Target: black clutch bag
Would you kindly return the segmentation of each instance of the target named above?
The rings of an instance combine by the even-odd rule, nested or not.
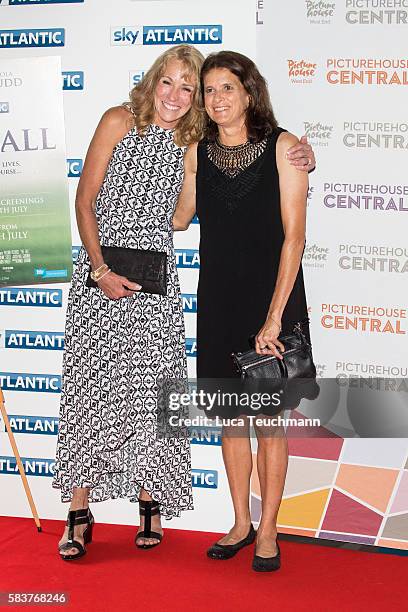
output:
[[[285,350],[282,354],[282,360],[274,356],[268,355],[259,355],[254,349],[244,352],[232,353],[231,356],[242,379],[252,383],[258,380],[260,388],[263,384],[268,391],[283,391],[287,394],[285,404],[291,403],[296,405],[303,396],[309,399],[316,399],[320,390],[316,382],[316,368],[313,360],[311,347],[302,331],[301,323],[297,323],[292,334],[279,336],[279,340],[284,344]]]
[[[163,252],[151,250],[144,250],[121,247],[105,246],[101,246],[102,254],[105,262],[112,271],[142,286],[141,292],[163,295],[167,294],[167,254]],[[86,282],[86,287],[97,287],[97,283],[95,283],[89,275]]]

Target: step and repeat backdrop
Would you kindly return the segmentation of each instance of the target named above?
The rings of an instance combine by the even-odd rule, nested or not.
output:
[[[408,83],[408,60],[401,57],[401,43],[408,25],[408,0],[387,0],[387,4],[358,0],[329,2],[294,0],[288,4],[277,0],[207,0],[118,0],[113,3],[94,0],[0,0],[0,173],[10,181],[2,181],[0,211],[4,227],[0,232],[2,257],[28,257],[23,245],[9,242],[25,239],[24,230],[5,216],[23,214],[18,206],[44,206],[51,191],[42,181],[45,155],[66,156],[66,178],[59,185],[59,224],[66,209],[71,208],[72,260],[76,258],[80,243],[74,215],[75,192],[89,141],[103,111],[128,99],[128,93],[159,54],[170,45],[185,42],[196,44],[204,54],[223,49],[237,50],[254,58],[267,78],[279,124],[297,135],[308,134],[319,163],[310,180],[307,240],[304,261],[314,351],[320,377],[339,377],[346,386],[355,375],[403,378],[407,373],[407,305],[402,286],[408,267],[406,236],[408,212],[408,186],[404,185],[402,166],[408,144],[408,127],[402,111],[407,97],[403,85]],[[290,439],[290,460],[287,483],[279,517],[281,532],[408,549],[408,504],[407,439],[350,439],[322,430],[320,439]],[[51,484],[57,429],[64,322],[68,285],[61,282],[71,265],[65,260],[57,266],[61,277],[51,277],[45,268],[38,268],[37,278],[46,284],[37,285],[24,280],[0,289],[0,381],[13,428],[41,517],[63,518],[66,511]],[[169,523],[171,527],[225,532],[231,526],[232,510],[221,454],[219,430],[204,432],[197,429],[192,436],[193,481],[196,509]],[[195,376],[195,324],[199,226],[195,221],[188,230],[175,236],[176,256],[183,295],[189,375]],[[3,424],[0,424],[0,457],[1,515],[29,516],[29,510]],[[51,60],[50,70],[60,70],[60,93],[63,97],[66,145],[47,140],[46,123],[55,113],[36,69]],[[97,521],[136,524],[136,507],[124,499],[93,505]],[[260,492],[256,471],[251,483],[251,506],[255,524],[260,517]],[[25,116],[14,119],[12,104],[25,78]],[[18,186],[19,162],[36,180],[35,187]],[[49,109],[43,118],[31,111],[31,107]],[[23,202],[27,196],[40,198],[35,202]],[[60,249],[66,249],[67,233]]]
[[[303,261],[311,324],[312,342],[320,376],[338,378],[342,390],[355,389],[356,377],[394,379],[391,403],[399,394],[406,398],[407,388],[402,379],[407,378],[408,320],[406,282],[408,267],[407,231],[408,227],[408,189],[405,172],[408,143],[407,103],[408,61],[402,51],[408,27],[408,2],[404,0],[379,0],[291,1],[266,0],[258,3],[257,57],[259,66],[268,80],[272,100],[280,125],[297,134],[306,133],[316,152],[317,170],[311,174],[308,204],[307,241]],[[347,434],[312,440],[289,439],[291,457],[285,493],[279,516],[283,531],[319,537],[408,549],[408,512],[407,427],[397,439],[346,439]],[[357,405],[348,414],[349,423],[343,423],[344,432],[362,429],[372,421],[376,408],[373,391],[371,411]],[[253,512],[259,511],[258,485],[253,483]]]

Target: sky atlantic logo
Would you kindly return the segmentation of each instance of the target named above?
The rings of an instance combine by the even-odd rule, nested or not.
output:
[[[190,427],[189,430],[191,444],[209,446],[221,446],[222,435],[221,434],[221,428],[217,427],[206,427]]]
[[[73,263],[75,263],[78,257],[81,247],[82,246],[77,245],[73,245],[72,248],[72,259]]]
[[[302,262],[304,266],[314,268],[324,268],[327,262],[328,255],[330,250],[317,244],[306,244],[303,255],[303,259]]]
[[[186,338],[185,343],[186,353],[187,357],[195,358],[197,355],[197,343],[195,338]]]
[[[67,174],[68,178],[78,178],[81,176],[83,168],[83,160],[80,158],[74,158],[72,159],[68,159],[66,160],[67,164]]]
[[[0,49],[5,48],[22,48],[45,47],[60,47],[65,45],[65,28],[52,28],[50,29],[31,29],[13,30],[9,29],[5,30],[0,30]]]
[[[181,299],[182,297],[182,301],[183,311],[186,313],[196,313],[197,311],[197,298],[196,294],[182,294]]]
[[[0,332],[0,347],[8,349],[23,349],[46,350],[64,350],[64,332],[58,332],[23,330],[4,330],[4,332]]]
[[[288,75],[290,79],[293,84],[308,84],[312,83],[317,71],[317,64],[309,61],[304,60],[292,59],[288,59]]]
[[[63,86],[63,90],[68,91],[82,91],[84,88],[84,71],[62,71]]]
[[[404,151],[408,149],[408,123],[390,122],[362,121],[360,122],[352,121],[348,121],[343,123],[343,143],[346,148],[367,149],[379,149]]]
[[[0,386],[3,390],[18,391],[36,392],[57,393],[61,392],[61,375],[43,374],[13,373],[11,372],[0,372]]]
[[[211,470],[204,470],[192,469],[192,487],[203,488],[218,489],[218,472]]]
[[[51,307],[62,308],[62,289],[48,289],[26,288],[4,288],[0,290],[0,306],[8,306]]]
[[[58,431],[58,425],[59,421],[58,417],[46,416],[18,415],[9,415],[10,426],[13,433],[47,435],[57,435]],[[5,427],[3,421],[0,421],[0,432],[5,432]]]
[[[199,269],[200,265],[199,251],[194,249],[176,249],[175,253],[176,259],[176,264],[177,268],[192,268]]]
[[[304,133],[308,138],[309,141],[313,146],[326,147],[328,146],[333,134],[333,125],[329,125],[323,124],[319,122],[315,123],[309,122],[304,121]]]
[[[331,23],[331,19],[334,15],[336,5],[335,2],[329,2],[321,0],[305,0],[307,17],[311,24],[327,24]]]
[[[145,74],[145,69],[137,69],[139,70],[135,70],[129,71],[129,85],[130,89],[132,89],[139,84],[142,80]]]
[[[39,476],[54,477],[55,461],[51,459],[39,458],[29,458],[21,457],[21,459],[25,472],[29,476]],[[15,456],[0,456],[0,474],[19,475],[19,472]]]
[[[345,4],[346,8],[345,19],[348,24],[353,25],[401,25],[408,24],[408,0],[346,0]]]
[[[341,270],[346,271],[353,271],[396,274],[408,274],[408,248],[401,246],[369,245],[368,244],[338,244],[338,265]]]
[[[117,46],[150,45],[207,44],[221,44],[223,41],[223,30],[222,25],[174,25],[152,26],[135,25],[133,26],[111,26],[111,46]]]

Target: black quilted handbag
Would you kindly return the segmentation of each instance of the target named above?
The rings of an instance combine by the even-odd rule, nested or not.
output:
[[[112,271],[119,275],[124,276],[129,280],[142,286],[141,292],[155,294],[166,295],[167,291],[167,254],[163,252],[151,250],[143,250],[121,247],[105,246],[101,246],[102,253],[104,261]],[[86,287],[97,287],[97,283],[94,282],[89,275],[86,282]]]

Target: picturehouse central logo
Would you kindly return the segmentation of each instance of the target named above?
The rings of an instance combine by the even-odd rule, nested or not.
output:
[[[400,246],[364,244],[338,244],[338,265],[341,270],[382,273],[397,273],[408,274],[408,247]]]
[[[343,144],[348,148],[367,149],[408,150],[408,123],[392,122],[362,121],[348,121],[343,123]]]
[[[408,212],[408,185],[367,184],[357,183],[350,184],[346,183],[332,183],[326,182],[323,187],[324,195],[323,203],[325,207],[332,209],[339,209],[352,210],[394,213]]]
[[[408,314],[407,309],[403,308],[378,305],[364,305],[323,303],[321,306],[321,324],[324,329],[328,329],[367,333],[378,333],[402,335],[406,334],[406,326]]]
[[[331,19],[334,15],[335,9],[335,2],[329,2],[321,0],[305,0],[306,10],[306,14],[311,24],[327,24],[331,23]]]
[[[326,77],[327,82],[331,85],[368,85],[385,86],[408,85],[408,59],[392,58],[331,58],[326,60],[326,66],[327,70]]]
[[[405,378],[408,374],[408,367],[387,364],[383,364],[368,362],[348,362],[338,361],[335,366],[337,379],[341,378],[362,377],[382,377]]]
[[[288,75],[292,83],[297,84],[308,84],[312,83],[317,71],[317,64],[303,59],[288,59]]]
[[[399,25],[408,24],[408,0],[346,0],[345,4],[346,8],[345,19],[348,24],[354,25],[358,24],[363,25]]]

